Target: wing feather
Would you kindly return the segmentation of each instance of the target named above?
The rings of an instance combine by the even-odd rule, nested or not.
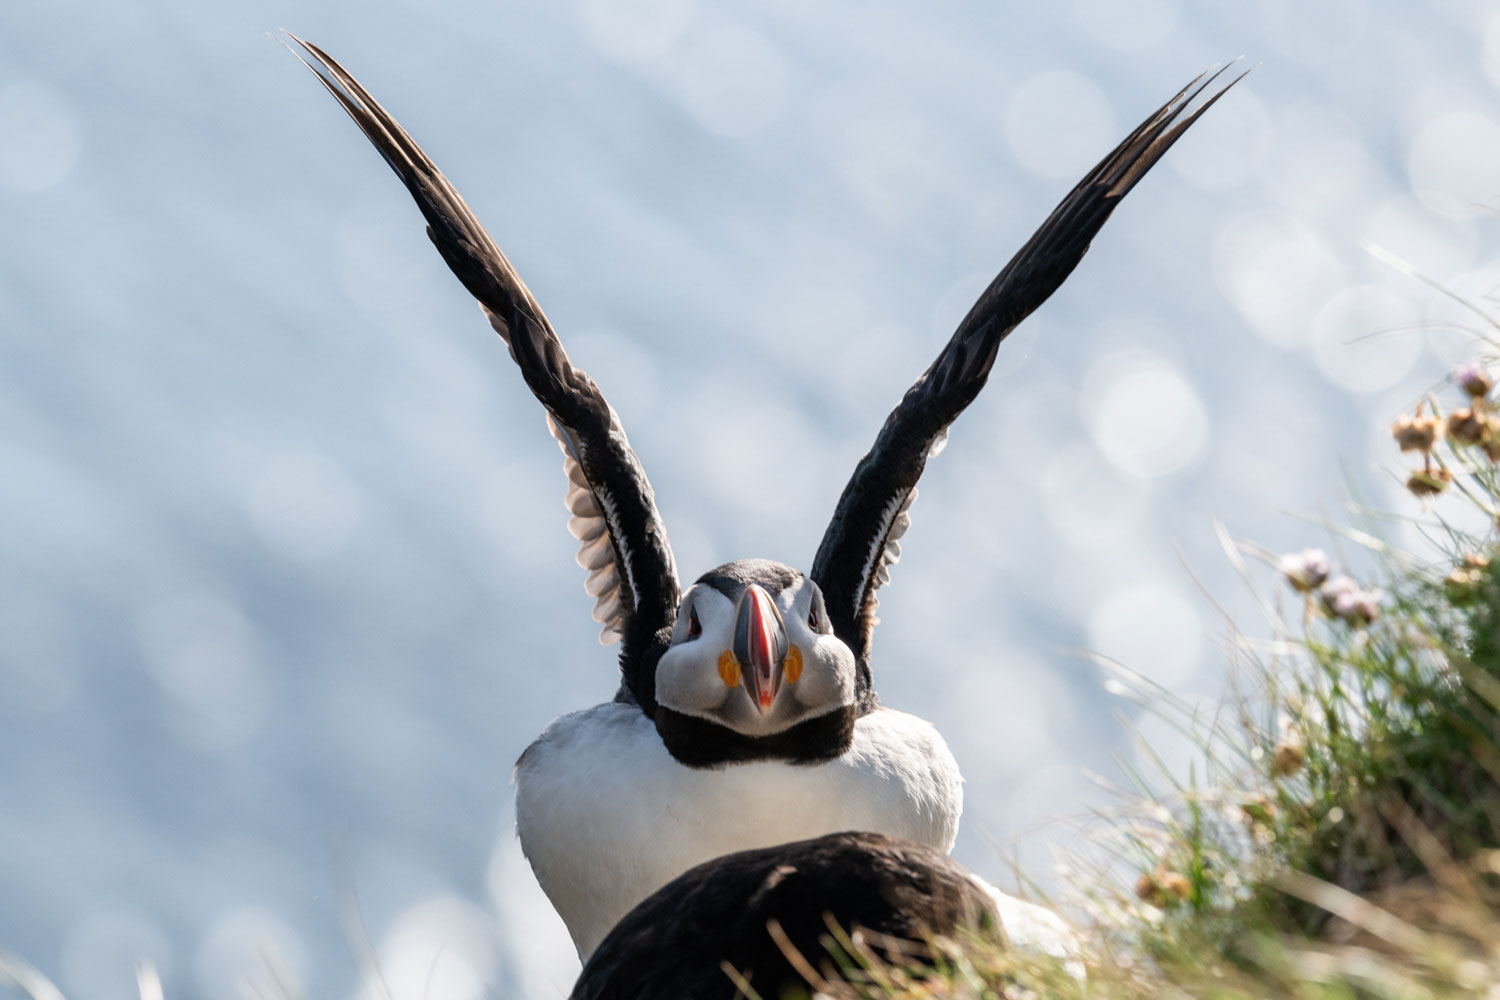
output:
[[[859,664],[859,695],[865,711],[874,706],[868,654],[878,607],[877,589],[890,581],[890,567],[899,559],[918,480],[927,460],[943,450],[949,425],[975,398],[987,379],[1000,344],[1008,333],[1051,295],[1074,269],[1118,203],[1175,142],[1211,106],[1244,75],[1210,91],[1225,69],[1201,74],[1146,119],[1076,185],[980,296],[947,344],[887,418],[873,446],[856,467],[817,552],[810,575],[822,588],[834,631],[852,647]]]
[[[572,364],[546,317],[511,264],[445,176],[397,122],[347,71],[317,46],[289,34],[297,48],[287,47],[312,71],[404,183],[428,223],[427,234],[451,270],[475,299],[506,345],[529,388],[546,409],[549,428],[564,454],[570,532],[580,540],[579,562],[588,572],[584,590],[595,599],[594,618],[602,624],[601,643],[624,639],[620,660],[626,694],[650,715],[654,710],[654,650],[662,647],[675,617],[679,588],[675,565],[651,487],[614,411],[591,378]]]

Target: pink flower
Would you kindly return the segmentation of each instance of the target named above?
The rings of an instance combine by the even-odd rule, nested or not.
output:
[[[1310,548],[1300,552],[1283,555],[1278,562],[1278,567],[1293,588],[1301,592],[1309,592],[1323,584],[1331,572],[1331,566],[1327,555],[1322,549]]]
[[[1325,588],[1323,596],[1325,605],[1332,614],[1350,625],[1356,626],[1368,624],[1377,618],[1384,595],[1377,589],[1358,588],[1350,580],[1348,585],[1331,593]]]

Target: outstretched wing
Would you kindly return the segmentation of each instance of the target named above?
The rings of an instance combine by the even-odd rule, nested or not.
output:
[[[814,560],[811,575],[823,590],[833,630],[853,649],[859,664],[859,693],[862,706],[873,706],[869,668],[869,650],[878,604],[875,590],[889,580],[889,567],[900,558],[900,539],[909,524],[909,511],[925,461],[943,447],[949,425],[977,395],[986,382],[1001,340],[1056,290],[1076,266],[1115,207],[1193,122],[1238,81],[1239,77],[1197,101],[1224,70],[1201,75],[1143,122],[1072,190],[981,295],[944,348],[890,414],[870,451],[860,461],[840,500]]]
[[[649,712],[655,701],[646,653],[672,625],[680,592],[674,561],[652,489],[616,415],[591,377],[571,364],[552,327],[518,274],[451,184],[397,122],[349,73],[317,46],[290,35],[303,52],[292,51],[313,71],[405,184],[428,223],[428,235],[451,270],[475,298],[508,347],[527,384],[546,409],[549,427],[564,455],[570,530],[580,541],[579,563],[588,571],[585,590],[597,600],[593,616],[602,624],[601,643],[624,639],[621,657],[626,691]]]

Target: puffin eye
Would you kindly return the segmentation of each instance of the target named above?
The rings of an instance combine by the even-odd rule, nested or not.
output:
[[[702,635],[702,628],[695,609],[690,609],[688,639],[695,639]]]
[[[816,608],[809,611],[808,624],[815,632],[820,631],[820,620]]]

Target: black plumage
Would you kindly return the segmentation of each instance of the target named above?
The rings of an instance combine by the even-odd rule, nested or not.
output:
[[[807,765],[825,762],[848,751],[853,739],[858,714],[854,706],[841,706],[768,736],[746,736],[715,722],[680,713],[659,704],[654,720],[657,732],[674,759],[685,766],[699,768],[714,768],[760,760],[776,760],[791,764]]]
[[[571,1000],[726,1000],[741,995],[722,965],[729,964],[766,1000],[779,997],[785,988],[808,985],[767,926],[774,920],[798,954],[826,977],[836,967],[824,941],[830,937],[829,920],[844,930],[859,928],[871,933],[866,940],[884,937],[922,944],[928,935],[953,936],[960,928],[1000,935],[998,915],[988,894],[955,862],[936,849],[871,833],[838,833],[810,840],[727,855],[689,870],[641,902],[613,928],[587,962],[572,992]]]

